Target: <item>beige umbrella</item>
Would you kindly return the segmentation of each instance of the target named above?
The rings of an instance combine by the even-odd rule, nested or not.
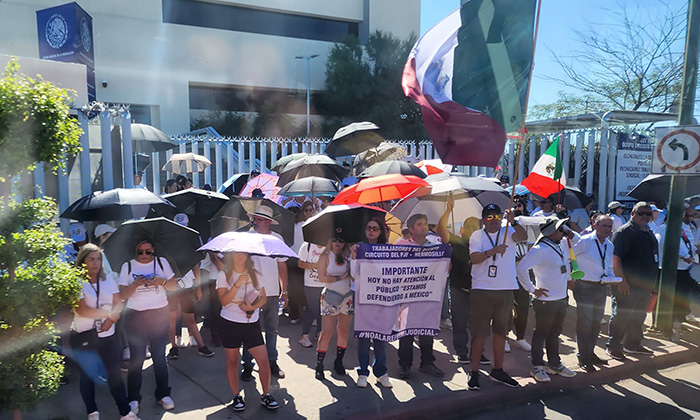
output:
[[[211,165],[211,161],[203,156],[192,153],[186,153],[182,154],[173,154],[162,168],[163,171],[168,171],[177,174],[183,174],[197,172],[202,172],[207,167]]]

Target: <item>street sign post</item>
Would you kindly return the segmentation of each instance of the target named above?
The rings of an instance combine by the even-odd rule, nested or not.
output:
[[[655,149],[652,155],[652,163],[651,174],[691,174],[696,175],[700,173],[700,126],[696,126],[672,127],[662,127],[656,129],[656,135],[657,141]]]

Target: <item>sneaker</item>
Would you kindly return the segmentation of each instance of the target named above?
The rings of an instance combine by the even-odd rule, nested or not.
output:
[[[279,403],[268,393],[261,397],[261,405],[262,405],[266,408],[272,410],[278,409],[279,407]]]
[[[419,367],[419,371],[430,375],[436,377],[442,377],[445,373],[438,368],[432,363],[428,363],[430,364],[424,364]]]
[[[316,367],[315,368],[315,378],[318,380],[323,380],[325,379],[324,368],[322,363],[317,363]]]
[[[361,388],[366,388],[368,385],[368,376],[364,375],[360,375],[357,380],[356,385]]]
[[[505,342],[505,346],[504,350],[506,353],[510,353],[511,352],[511,348],[509,344],[508,339],[506,339]]]
[[[178,348],[183,348],[188,347],[188,343],[185,342],[182,336],[177,336],[175,342],[175,343]]]
[[[207,346],[205,346],[198,349],[198,354],[201,356],[208,357],[212,357],[214,354],[214,352],[210,350]]]
[[[537,382],[550,382],[550,378],[544,366],[534,366],[531,371],[531,375],[535,378]]]
[[[518,339],[520,340],[516,340],[513,342],[513,346],[524,351],[529,352],[532,350],[531,345],[524,339]]]
[[[481,358],[479,363],[482,365],[490,365],[490,360],[482,354]]]
[[[313,344],[309,338],[308,335],[303,335],[298,341],[301,346],[306,348],[310,348],[314,345]]]
[[[341,376],[346,374],[346,373],[342,360],[337,358],[334,361],[334,370],[336,374]]]
[[[291,319],[290,322],[291,325],[295,325],[299,323],[299,320],[297,319]]]
[[[386,388],[390,388],[394,387],[390,380],[388,374],[387,375],[386,373],[378,378],[377,379],[377,383],[381,385],[382,387]]]
[[[120,420],[140,420],[140,418],[132,411],[130,411],[127,415],[123,416],[120,417]]]
[[[150,350],[150,347],[147,346],[146,348],[146,352],[145,357],[146,359],[150,359],[152,358],[152,354]]]
[[[127,347],[123,349],[122,355],[122,359],[123,361],[127,361],[130,360],[130,349],[131,348]]]
[[[444,319],[440,321],[440,326],[441,330],[443,328],[451,330],[453,328],[452,323],[450,319]]]
[[[688,313],[685,318],[687,323],[698,323],[698,319],[691,313]]]
[[[514,388],[516,388],[520,386],[518,382],[515,380],[502,369],[493,369],[489,377],[492,381]]]
[[[458,355],[457,359],[459,364],[468,364],[470,363],[470,359],[468,355]]]
[[[129,405],[130,411],[136,414],[140,413],[139,412],[139,402],[135,400],[131,401],[130,400]]]
[[[161,405],[164,410],[170,410],[174,409],[175,405],[174,402],[170,396],[165,396],[167,397],[164,397],[158,401],[158,404]]]
[[[592,362],[589,361],[579,360],[579,367],[583,369],[586,373],[593,373],[597,371],[597,369]]]
[[[281,370],[276,361],[270,361],[270,366],[271,376],[273,376],[279,379],[284,379],[286,376],[285,371]]]
[[[479,372],[477,371],[471,371],[469,372],[468,373],[468,379],[467,386],[468,390],[480,390],[479,379]]]
[[[176,347],[171,347],[167,356],[168,359],[174,360],[179,359],[179,349]]]
[[[593,356],[591,358],[591,362],[595,365],[602,365],[607,366],[608,364],[608,360],[602,359],[596,355],[594,353]]]
[[[623,347],[623,352],[631,354],[636,354],[652,356],[653,355],[653,351],[644,347],[640,345],[638,347],[632,348]]]
[[[99,411],[95,411],[93,412],[88,414],[88,420],[99,420],[100,416],[99,415]]]
[[[400,366],[400,373],[399,377],[402,379],[409,379],[411,376],[411,367],[409,366]]]
[[[606,354],[613,358],[613,359],[623,361],[627,359],[622,350],[617,348],[610,348],[606,349]]]
[[[549,374],[556,374],[564,377],[569,378],[576,376],[576,372],[568,368],[562,363],[555,367],[546,366],[546,372]]]
[[[238,394],[234,396],[233,401],[231,405],[231,409],[235,411],[241,411],[245,410],[245,402],[243,398],[240,394]]]
[[[254,380],[252,373],[253,371],[253,367],[244,365],[243,370],[240,377],[241,381],[245,382],[249,382]]]

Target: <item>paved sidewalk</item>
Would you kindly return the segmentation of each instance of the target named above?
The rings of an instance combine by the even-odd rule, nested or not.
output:
[[[355,418],[365,420],[375,418],[424,418],[480,411],[490,406],[516,403],[531,400],[548,393],[600,384],[632,376],[642,372],[700,360],[700,328],[686,324],[681,344],[675,344],[663,338],[647,334],[643,344],[654,350],[654,356],[632,356],[624,363],[611,360],[609,366],[593,374],[585,374],[576,365],[574,333],[575,321],[575,301],[571,299],[561,344],[562,362],[578,371],[576,378],[553,377],[549,384],[538,384],[529,376],[530,364],[528,353],[515,348],[506,357],[504,369],[518,380],[523,388],[513,389],[488,381],[489,366],[482,370],[481,391],[466,391],[465,365],[458,364],[452,353],[452,332],[445,329],[435,341],[436,365],[446,372],[442,380],[418,372],[419,352],[415,344],[413,377],[408,381],[398,380],[397,342],[387,349],[389,374],[394,385],[393,389],[380,388],[370,376],[370,386],[364,389],[356,387],[357,372],[353,369],[358,360],[355,343],[352,339],[344,360],[349,374],[341,378],[329,372],[333,361],[333,339],[326,362],[326,380],[321,382],[314,379],[315,352],[297,344],[301,325],[290,325],[286,316],[281,321],[278,345],[280,353],[279,365],[287,374],[285,379],[272,381],[272,393],[282,406],[277,412],[268,412],[258,403],[260,395],[259,381],[241,384],[248,404],[245,412],[235,413],[227,408],[233,397],[225,377],[223,349],[214,347],[215,356],[209,359],[198,356],[195,347],[180,350],[180,359],[170,362],[170,382],[176,409],[166,413],[157,405],[151,392],[155,389],[152,367],[148,361],[144,368],[143,399],[139,416],[143,419],[217,419],[282,418],[326,419]],[[40,406],[36,411],[25,413],[25,419],[86,419],[78,388],[78,375],[73,373],[70,384],[61,387],[58,394]],[[97,389],[98,403],[103,419],[118,418],[118,412],[105,385]],[[604,345],[608,325],[604,325],[596,352],[605,358]],[[531,337],[534,316],[531,311],[527,339]],[[485,355],[491,359],[492,351],[488,343]],[[1,420],[10,418],[9,412],[0,413]],[[610,318],[609,298],[605,319]],[[694,313],[700,314],[698,306],[694,304]],[[204,330],[204,336],[208,338],[208,331]]]

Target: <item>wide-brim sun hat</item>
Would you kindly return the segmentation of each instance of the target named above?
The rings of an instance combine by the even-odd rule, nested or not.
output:
[[[270,220],[272,225],[278,225],[279,223],[273,218],[274,214],[273,210],[269,207],[263,205],[258,207],[254,213],[248,213],[247,215],[251,218],[255,216]]]

